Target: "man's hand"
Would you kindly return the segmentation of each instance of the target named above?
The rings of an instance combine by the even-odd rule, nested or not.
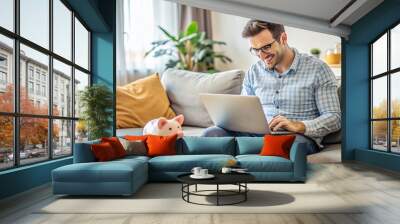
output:
[[[292,132],[304,134],[306,128],[303,122],[299,121],[292,121],[283,116],[279,115],[272,119],[269,125],[269,126],[272,131],[277,131],[281,128]]]

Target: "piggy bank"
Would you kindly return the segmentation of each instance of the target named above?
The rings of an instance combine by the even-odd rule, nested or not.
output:
[[[163,117],[149,121],[144,127],[143,131],[143,135],[149,135],[167,136],[177,134],[179,138],[183,137],[182,125],[184,120],[184,116],[183,115],[179,115],[169,120]]]

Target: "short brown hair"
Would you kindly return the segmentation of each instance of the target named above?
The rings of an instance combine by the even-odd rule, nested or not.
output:
[[[279,41],[279,39],[282,33],[285,32],[284,26],[281,24],[277,24],[264,21],[260,20],[252,19],[247,22],[242,32],[242,37],[245,38],[252,37],[258,34],[264,30],[266,29],[270,31],[272,34],[274,39]]]

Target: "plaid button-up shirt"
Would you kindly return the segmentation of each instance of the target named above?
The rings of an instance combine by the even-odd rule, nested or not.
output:
[[[295,55],[293,62],[289,69],[281,74],[267,68],[261,60],[251,66],[244,79],[242,91],[241,95],[253,95],[258,96],[262,104],[265,115],[269,122],[275,116],[280,115],[284,116],[291,120],[301,121],[304,122],[306,128],[305,135],[314,139],[319,146],[323,137],[332,132],[339,130],[341,126],[341,117],[340,106],[337,91],[338,85],[334,75],[330,68],[323,62],[315,57],[300,53],[293,48]]]

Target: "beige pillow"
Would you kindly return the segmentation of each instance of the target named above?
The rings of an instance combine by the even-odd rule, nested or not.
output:
[[[158,74],[155,74],[135,81],[124,86],[117,87],[116,106],[117,128],[126,128],[143,127],[149,121],[156,118],[163,117],[170,119],[176,116],[175,112],[171,109],[169,100],[165,91],[160,81]]]
[[[123,138],[119,138],[120,141],[127,154],[127,156],[130,155],[146,156],[147,154],[147,149],[144,141],[138,140],[133,141],[131,140],[127,140]]]

